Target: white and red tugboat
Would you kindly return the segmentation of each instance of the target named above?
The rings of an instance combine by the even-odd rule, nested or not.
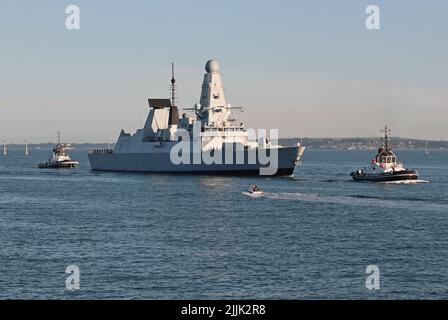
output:
[[[60,135],[58,132],[58,142],[57,146],[53,148],[53,151],[52,155],[47,162],[40,163],[38,166],[40,168],[75,168],[77,167],[79,163],[77,161],[73,161],[70,157],[65,151],[65,148],[66,144],[61,144],[60,139]]]
[[[381,147],[378,149],[378,153],[372,161],[369,168],[365,167],[350,174],[354,181],[360,181],[383,182],[395,181],[414,180],[418,180],[419,176],[418,172],[414,170],[404,168],[402,163],[397,162],[397,157],[392,151],[388,143],[389,139],[388,133],[390,133],[390,129],[386,126],[383,132],[384,136]]]

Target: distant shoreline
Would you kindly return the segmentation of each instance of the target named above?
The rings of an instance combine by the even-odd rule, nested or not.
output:
[[[287,138],[279,139],[279,143],[283,145],[294,145],[301,141],[303,145],[310,149],[324,149],[347,150],[374,150],[379,146],[380,142],[379,138],[374,138],[291,138]],[[418,150],[425,149],[427,143],[427,148],[431,150],[448,150],[448,141],[442,140],[428,140],[392,137],[390,143],[394,149],[401,150]],[[95,148],[113,148],[115,144],[101,143],[71,143],[71,148],[80,150],[84,149],[87,150]],[[28,143],[28,147],[31,149],[52,149],[56,143]],[[9,150],[23,149],[26,144],[7,144]]]

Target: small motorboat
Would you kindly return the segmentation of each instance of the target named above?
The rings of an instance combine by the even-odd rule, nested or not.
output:
[[[371,165],[369,168],[365,167],[361,169],[353,172],[349,175],[356,181],[386,182],[395,181],[418,180],[419,176],[418,172],[414,170],[404,168],[403,164],[398,162],[396,156],[392,151],[388,143],[389,140],[388,135],[389,131],[386,126],[384,131],[384,139],[375,158],[371,161]]]
[[[262,190],[257,186],[255,185],[253,185],[249,187],[247,191],[248,191],[249,194],[253,195],[257,195],[262,194]]]

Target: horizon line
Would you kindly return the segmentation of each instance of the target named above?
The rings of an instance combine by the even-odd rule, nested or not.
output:
[[[311,139],[343,139],[347,140],[352,139],[363,139],[376,140],[380,140],[380,137],[353,136],[349,137],[341,137],[335,136],[337,137],[282,137],[277,140],[294,139],[298,140]],[[8,140],[0,140],[2,145],[4,143],[8,145],[23,145],[27,144],[29,145],[52,144],[56,144],[58,143],[53,141],[39,142],[32,142],[28,141],[19,143],[15,142],[8,143]],[[430,142],[448,142],[448,139],[433,139],[415,138],[407,137],[391,136],[390,139],[414,140]],[[97,142],[93,141],[87,142],[75,142],[65,142],[63,143],[78,144],[115,144],[115,142]]]

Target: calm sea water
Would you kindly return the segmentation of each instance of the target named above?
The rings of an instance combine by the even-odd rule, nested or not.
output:
[[[420,151],[396,151],[408,167],[417,169],[428,183],[408,184],[375,184],[351,182],[347,173],[369,163],[374,151],[333,151],[307,150],[301,167],[296,170],[294,177],[272,178],[221,177],[98,173],[91,172],[85,151],[72,151],[72,157],[80,162],[80,168],[73,170],[45,170],[35,168],[38,163],[48,158],[49,150],[32,150],[31,156],[25,157],[20,150],[0,159],[0,298],[88,298],[223,299],[264,298],[305,299],[328,298],[448,298],[448,151],[433,151],[428,157]],[[78,265],[81,274],[79,291],[65,290],[65,268],[70,264]],[[372,291],[365,289],[366,266],[373,264],[380,268],[380,290]],[[266,194],[256,199],[243,194],[247,186],[255,183],[262,187]]]

